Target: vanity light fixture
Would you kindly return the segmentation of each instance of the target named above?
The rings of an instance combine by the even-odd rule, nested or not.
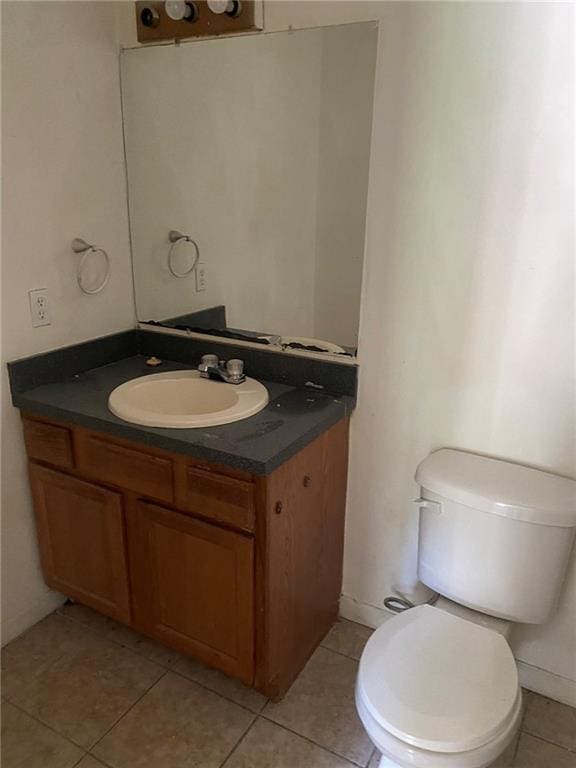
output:
[[[140,43],[167,41],[176,41],[205,36],[217,36],[247,31],[261,30],[263,26],[263,0],[136,0],[135,5],[137,36]]]

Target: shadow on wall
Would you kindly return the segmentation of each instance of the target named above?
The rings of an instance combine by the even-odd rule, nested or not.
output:
[[[359,404],[353,423],[344,593],[368,605],[379,606],[393,583],[415,581],[418,519],[409,501],[419,492],[412,478],[418,463],[431,451],[445,445],[501,457],[569,475],[575,466],[573,242],[569,226],[573,196],[572,179],[565,166],[571,151],[570,26],[566,8],[537,6],[415,5],[402,10],[402,21],[392,32],[383,27],[368,224],[368,247],[360,346],[362,368]]]

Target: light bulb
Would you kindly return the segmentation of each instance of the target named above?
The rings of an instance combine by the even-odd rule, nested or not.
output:
[[[233,9],[234,3],[230,0],[207,0],[208,8],[215,14],[222,14],[230,11]]]
[[[165,12],[169,18],[175,21],[186,19],[192,14],[192,10],[189,4],[183,0],[166,0],[165,5]]]

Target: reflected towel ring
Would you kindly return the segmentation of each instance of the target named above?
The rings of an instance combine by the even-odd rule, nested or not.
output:
[[[80,288],[85,294],[92,295],[100,293],[105,288],[109,281],[111,272],[110,258],[104,249],[87,243],[82,238],[74,238],[71,245],[74,252],[83,254],[77,269],[77,281]],[[105,275],[101,282],[94,288],[87,288],[83,282],[83,271],[89,257],[100,252],[104,256],[105,264]]]
[[[172,243],[169,249],[167,262],[169,270],[174,277],[181,278],[187,277],[189,275],[195,270],[200,258],[199,248],[196,242],[190,237],[172,229],[169,233],[169,241]],[[175,269],[172,261],[174,248],[181,242],[188,242],[195,248],[195,257],[191,267],[183,272],[179,272]]]

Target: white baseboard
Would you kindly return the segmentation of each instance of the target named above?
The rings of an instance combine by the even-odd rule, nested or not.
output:
[[[518,659],[517,662],[520,682],[523,687],[552,699],[576,708],[576,680],[569,679],[551,672],[529,664]]]
[[[576,707],[576,681],[534,666],[523,661],[517,660],[520,683],[525,688],[570,706]],[[340,614],[343,618],[374,628],[378,627],[385,621],[395,615],[384,608],[360,602],[347,595],[342,595],[340,601]]]
[[[2,615],[1,629],[2,647],[15,638],[63,604],[66,598],[56,592],[46,591],[33,606],[14,616],[8,617]]]
[[[339,612],[342,617],[351,621],[373,628],[377,628],[385,621],[393,616],[393,613],[384,608],[360,602],[349,596],[345,595],[341,595]]]

